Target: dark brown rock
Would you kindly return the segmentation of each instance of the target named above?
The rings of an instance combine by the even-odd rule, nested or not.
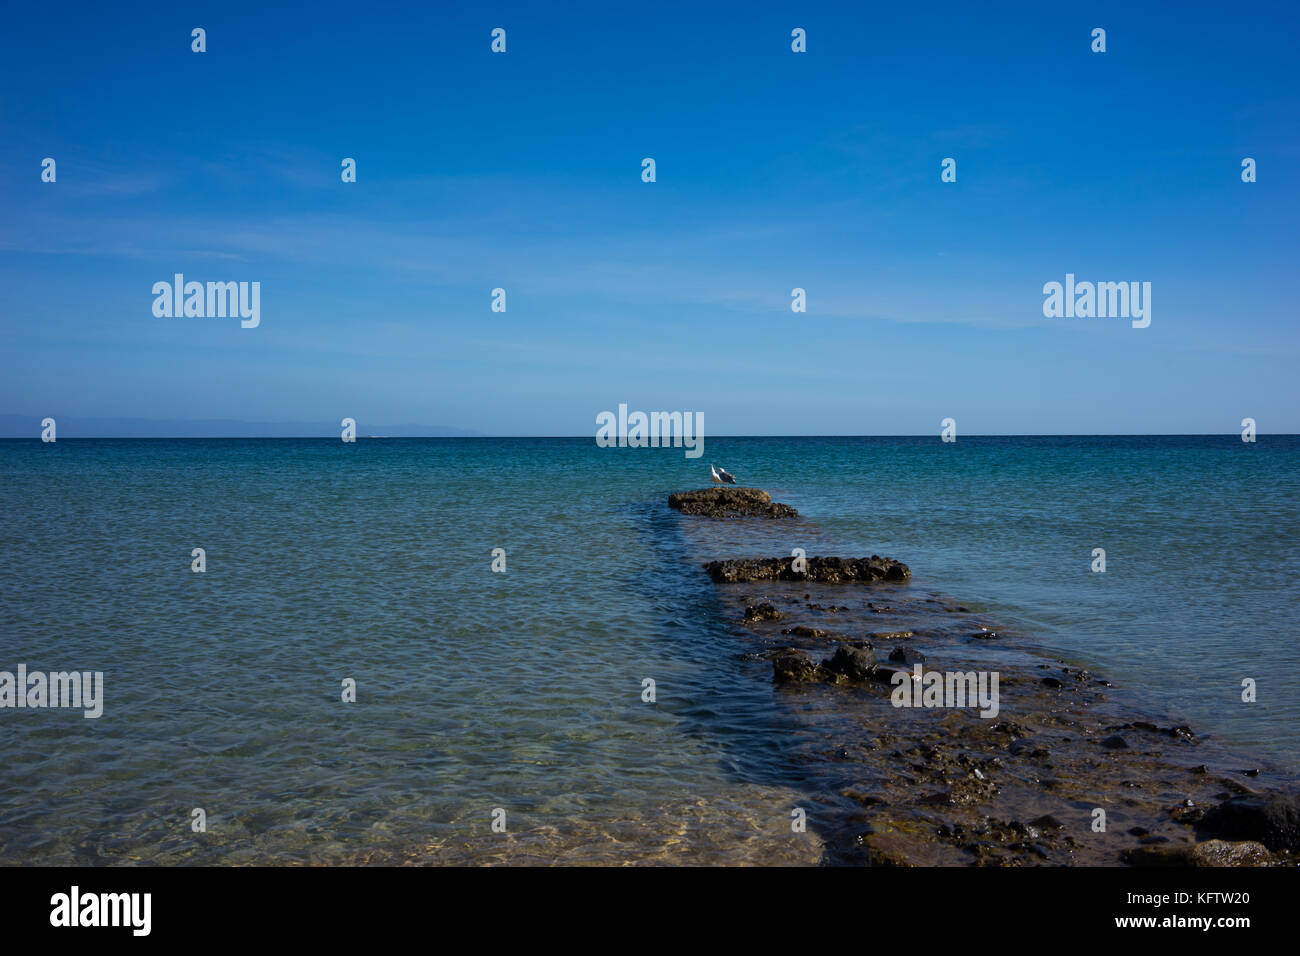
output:
[[[715,582],[724,583],[764,580],[800,581],[807,580],[828,583],[871,583],[885,581],[904,581],[910,578],[910,568],[894,559],[873,556],[869,558],[848,559],[836,557],[814,557],[806,559],[806,570],[797,572],[793,569],[794,557],[714,561],[703,565]]]
[[[792,636],[813,639],[821,639],[830,636],[831,632],[819,628],[815,628],[804,625],[797,625],[799,626],[787,627],[782,632]]]
[[[820,681],[824,676],[821,670],[805,652],[790,648],[776,653],[772,658],[773,672],[773,682],[779,684],[804,683]]]
[[[1271,795],[1235,797],[1208,811],[1202,821],[1202,826],[1208,831],[1228,838],[1261,842],[1270,849],[1300,851],[1300,798],[1290,794],[1269,794]]]
[[[670,507],[685,514],[720,519],[731,519],[752,517],[771,518],[797,518],[797,511],[789,505],[772,502],[770,495],[760,489],[728,486],[709,488],[670,494],[668,503]]]
[[[773,620],[779,620],[785,615],[769,602],[764,602],[759,604],[747,607],[744,618],[745,623],[750,624]]]
[[[869,647],[860,647],[845,643],[838,646],[832,657],[822,662],[822,667],[830,672],[840,674],[851,680],[860,681],[871,678],[877,667],[874,653]]]
[[[1210,840],[1190,846],[1168,847],[1159,845],[1141,846],[1126,851],[1122,856],[1123,861],[1133,866],[1152,867],[1213,867],[1236,866],[1267,866],[1273,863],[1274,859],[1265,846],[1254,841],[1232,842],[1221,840]]]

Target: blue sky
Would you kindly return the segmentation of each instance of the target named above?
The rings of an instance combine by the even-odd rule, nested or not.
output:
[[[1265,432],[1300,432],[1296,331],[1300,148],[1296,5],[1113,4],[723,4],[313,5],[288,14],[252,4],[72,4],[15,7],[0,51],[0,414],[323,422],[442,424],[500,435],[594,434],[596,413],[618,408],[703,411],[710,434],[932,434],[951,415],[963,434],[1236,432],[1247,415]],[[1152,325],[1135,330],[1123,319],[1044,319],[1042,286],[1070,271],[1081,280],[1152,282]],[[199,281],[260,281],[262,323],[153,316],[151,286],[179,272]],[[507,53],[489,52],[491,28],[507,29]],[[190,29],[206,28],[208,53],[190,52]],[[358,182],[340,183],[341,158],[357,159]],[[790,312],[792,288],[807,289],[808,313]],[[942,158],[957,159],[958,182],[940,183]],[[808,53],[790,52],[792,28],[807,30]],[[1107,29],[1107,53],[1090,52],[1092,28]],[[1241,183],[1240,161],[1257,160],[1258,183]],[[507,289],[508,312],[490,311],[492,288]],[[45,156],[57,159],[57,183],[39,181]],[[640,181],[645,156],[657,160],[657,183]]]

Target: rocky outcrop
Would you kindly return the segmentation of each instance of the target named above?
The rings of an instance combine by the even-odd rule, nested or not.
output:
[[[751,518],[797,518],[797,511],[789,505],[773,502],[767,492],[754,488],[725,486],[674,493],[669,496],[669,506],[685,514],[721,519]]]
[[[745,624],[752,624],[770,620],[773,621],[782,619],[784,615],[773,605],[769,602],[763,602],[757,605],[747,606],[744,618]]]
[[[1220,840],[1210,840],[1198,844],[1177,847],[1141,846],[1125,851],[1122,855],[1123,861],[1133,866],[1152,867],[1214,867],[1237,866],[1266,866],[1275,865],[1275,859],[1263,845],[1257,842],[1231,842]]]
[[[822,667],[835,674],[839,674],[852,681],[862,681],[871,678],[878,667],[873,650],[869,647],[843,643],[838,646],[831,658],[822,662]]]
[[[863,681],[878,678],[881,667],[876,660],[874,652],[869,642],[841,640],[831,656],[816,664],[806,651],[796,648],[783,648],[775,652],[771,657],[773,668],[773,683],[780,684],[824,682],[834,684]]]
[[[1291,797],[1289,778],[1262,793],[1242,780],[1267,778],[1271,770],[1250,768],[1247,757],[1111,694],[1109,681],[1045,655],[1014,631],[1000,632],[981,614],[918,586],[855,588],[852,584],[911,580],[906,565],[875,556],[857,559],[813,558],[795,574],[793,558],[739,559],[704,565],[715,582],[753,582],[716,588],[718,606],[756,653],[743,655],[752,664],[768,663],[773,697],[794,730],[811,784],[829,805],[845,801],[843,813],[829,814],[818,823],[826,862],[907,865],[1128,865],[1146,867],[1294,866],[1300,859],[1300,794]],[[916,670],[945,678],[998,674],[995,702],[1006,719],[968,699],[939,707],[917,695]],[[1122,808],[1122,822],[1102,841],[1092,830],[1092,808]],[[895,700],[895,691],[906,684],[913,692],[912,702]]]
[[[1268,794],[1270,795],[1236,797],[1207,812],[1202,822],[1203,829],[1230,839],[1256,841],[1273,850],[1300,851],[1300,798],[1292,794]]]
[[[806,569],[798,571],[794,570],[795,558],[740,559],[708,562],[704,567],[714,582],[729,583],[768,580],[795,581],[812,581],[824,583],[855,583],[900,582],[908,580],[912,574],[908,566],[893,559],[874,556],[867,558],[848,559],[836,557],[815,557],[802,559]]]
[[[830,675],[812,661],[808,654],[798,649],[787,648],[779,651],[772,657],[773,673],[773,682],[777,684],[810,683],[830,679]]]

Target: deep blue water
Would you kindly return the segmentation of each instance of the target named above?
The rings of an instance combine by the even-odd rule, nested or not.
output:
[[[782,861],[759,821],[781,820],[798,788],[769,683],[734,663],[742,649],[698,563],[714,557],[786,554],[888,554],[912,565],[914,587],[938,590],[1183,715],[1201,730],[1295,770],[1300,763],[1300,521],[1300,438],[1263,436],[1254,444],[1221,437],[850,438],[708,438],[703,459],[686,459],[681,449],[600,449],[590,439],[118,440],[0,441],[0,670],[103,670],[106,683],[103,717],[88,721],[77,711],[0,710],[6,770],[0,785],[0,861],[354,860],[419,848],[434,859]],[[710,460],[799,509],[802,521],[688,526],[664,505],[668,492],[707,485]],[[507,809],[510,842],[492,838],[491,812]],[[206,810],[210,831],[195,841],[188,823],[193,807]],[[1258,681],[1258,702],[1241,702],[1242,678]],[[342,679],[357,681],[357,704],[340,702]],[[206,548],[207,572],[190,571],[193,547]],[[657,681],[658,703],[641,702],[644,677]],[[1106,549],[1106,573],[1089,570],[1096,547]],[[506,573],[492,573],[492,551],[506,549]]]

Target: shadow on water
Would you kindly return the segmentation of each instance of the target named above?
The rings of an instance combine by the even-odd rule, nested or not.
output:
[[[690,663],[698,677],[685,699],[659,701],[679,718],[676,731],[718,749],[717,766],[736,787],[756,786],[797,793],[780,825],[790,832],[791,811],[798,807],[806,810],[806,827],[824,845],[820,860],[824,865],[865,862],[865,855],[853,851],[852,821],[846,818],[847,808],[827,796],[827,788],[835,783],[808,758],[809,749],[819,747],[807,723],[797,719],[798,700],[789,700],[771,681],[771,667],[754,638],[737,620],[702,567],[703,561],[684,532],[683,521],[690,521],[668,508],[664,497],[632,506],[628,510],[654,557],[653,574],[630,576],[620,583],[652,605],[661,622],[648,638],[671,647],[674,655]]]

